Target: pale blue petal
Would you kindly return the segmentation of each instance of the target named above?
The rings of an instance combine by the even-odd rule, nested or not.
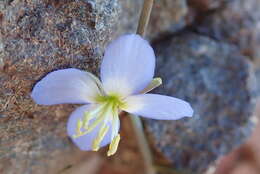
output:
[[[78,108],[71,114],[67,123],[67,132],[69,136],[77,147],[82,150],[85,151],[93,150],[92,149],[92,144],[93,140],[97,137],[97,135],[100,130],[102,123],[96,127],[93,131],[89,133],[84,135],[77,138],[73,138],[73,134],[74,136],[76,133],[77,123],[79,119],[83,120],[84,114],[85,112],[90,111],[94,108],[93,105],[85,105]],[[106,145],[110,143],[112,138],[111,136],[112,132],[111,121],[109,121],[108,120],[107,125],[110,126],[109,130],[104,138],[101,142],[100,147],[106,146]],[[118,122],[118,126],[114,128],[117,133],[119,130],[119,124]],[[91,122],[95,121],[95,118],[91,121]]]
[[[144,89],[152,80],[154,75],[155,61],[155,57],[154,52],[152,48],[147,41],[138,35],[132,34],[130,35],[124,35],[120,37],[114,41],[107,47],[101,67],[101,80],[104,86],[105,91],[109,94],[110,93],[118,93],[123,96],[127,96],[131,94],[136,94]]]
[[[131,96],[126,99],[126,104],[127,102],[126,108],[124,108],[124,110],[130,113],[153,119],[168,120],[176,120],[185,117],[192,117],[193,113],[193,109],[191,108],[190,104],[180,99],[172,97],[162,95],[152,94],[142,94],[144,95],[139,95]]]
[[[48,74],[34,86],[31,96],[37,104],[48,105],[58,104],[71,103],[75,103],[82,104],[91,102],[95,102],[95,96],[100,95],[100,91],[96,81],[90,73],[72,68],[67,69],[58,70]]]

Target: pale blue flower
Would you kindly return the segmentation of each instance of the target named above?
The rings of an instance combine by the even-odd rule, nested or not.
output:
[[[153,79],[155,66],[155,57],[154,52],[149,43],[138,35],[133,34],[121,36],[107,47],[101,67],[101,81],[90,73],[82,70],[72,68],[55,71],[50,73],[35,85],[31,96],[37,104],[47,105],[62,104],[66,103],[85,104],[74,111],[68,120],[67,129],[68,134],[79,148],[86,151],[91,150],[97,151],[101,147],[110,144],[108,152],[109,156],[115,154],[120,139],[119,130],[120,123],[119,118],[119,113],[123,111],[149,118],[164,120],[175,120],[186,116],[191,117],[193,113],[191,106],[183,100],[167,96],[152,94],[145,94],[161,84],[160,78]]]

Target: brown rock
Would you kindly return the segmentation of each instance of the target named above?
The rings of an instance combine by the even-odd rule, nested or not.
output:
[[[66,122],[70,113],[75,107],[71,105],[53,106],[48,107],[36,105],[30,98],[30,93],[33,86],[38,80],[49,72],[57,69],[69,67],[75,67],[98,73],[98,65],[102,56],[105,45],[117,34],[113,29],[121,27],[117,23],[122,10],[121,4],[117,0],[107,1],[89,1],[81,0],[76,2],[69,0],[59,1],[37,0],[31,0],[23,1],[15,0],[8,3],[1,0],[0,5],[1,12],[0,19],[0,99],[0,173],[6,174],[23,173],[31,173],[35,174],[48,173],[55,173],[61,170],[74,161],[81,160],[87,153],[79,153],[70,142],[66,134]]]

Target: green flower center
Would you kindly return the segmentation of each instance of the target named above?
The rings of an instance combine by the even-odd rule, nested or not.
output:
[[[109,95],[105,96],[101,96],[97,97],[96,101],[101,104],[105,104],[109,105],[114,109],[120,109],[124,107],[125,107],[126,103],[123,101],[122,97],[121,97],[117,95]]]

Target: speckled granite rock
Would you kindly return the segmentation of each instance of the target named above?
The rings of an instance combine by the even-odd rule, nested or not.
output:
[[[75,148],[69,141],[66,134],[66,125],[67,117],[74,107],[70,105],[44,107],[35,105],[30,97],[30,92],[34,84],[47,73],[56,69],[68,67],[74,67],[86,69],[92,72],[97,72],[99,63],[102,56],[105,44],[117,34],[115,28],[119,28],[125,21],[118,21],[120,14],[123,10],[118,0],[103,1],[97,0],[80,0],[76,1],[68,0],[61,1],[43,0],[29,0],[25,1],[17,0],[12,1],[0,1],[0,102],[0,174],[29,174],[56,173],[78,157],[79,153],[74,153]],[[72,158],[64,160],[69,156]]]
[[[164,82],[163,85],[157,92],[177,97],[190,102],[195,111],[194,117],[191,119],[186,118],[178,121],[167,121],[145,120],[145,125],[156,148],[160,150],[170,161],[175,169],[189,173],[200,174],[206,170],[218,157],[229,152],[234,148],[241,144],[248,136],[254,126],[252,120],[254,120],[253,112],[255,104],[253,95],[255,88],[255,81],[250,62],[244,57],[239,52],[236,48],[227,44],[215,41],[205,37],[185,32],[172,38],[155,44],[157,59],[157,76],[161,76]]]

